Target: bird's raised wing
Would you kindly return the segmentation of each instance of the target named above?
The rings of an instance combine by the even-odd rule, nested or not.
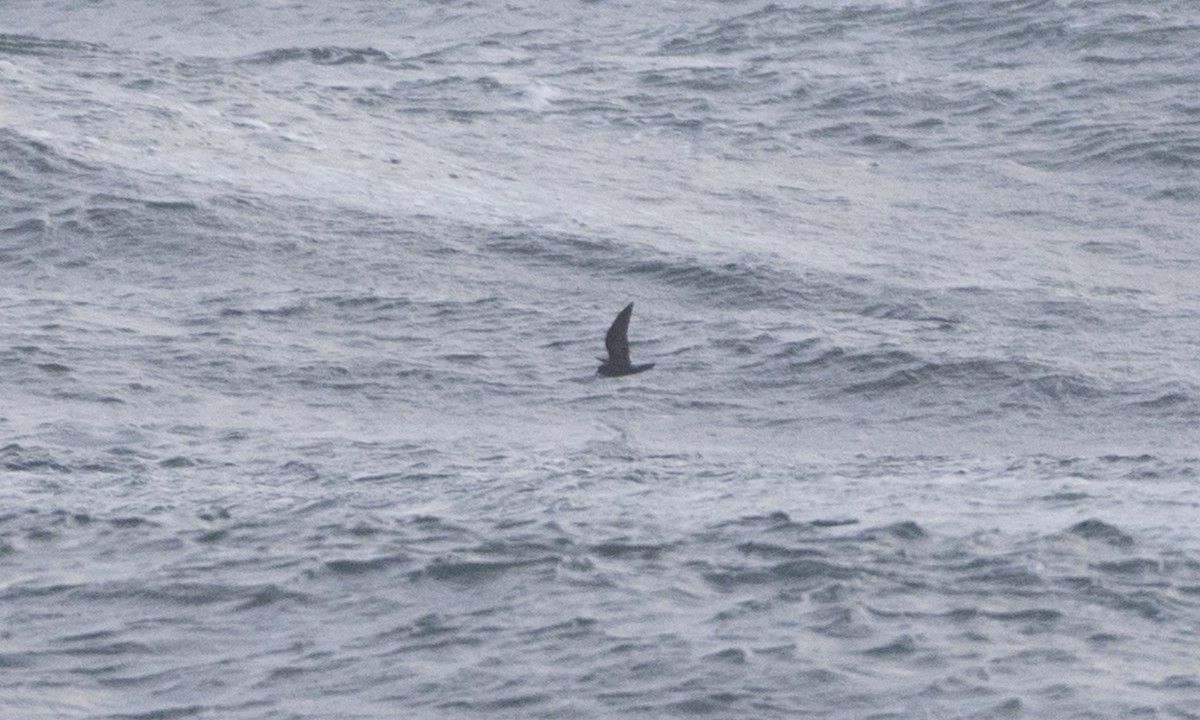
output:
[[[628,339],[628,328],[633,309],[633,303],[629,303],[617,316],[607,333],[605,342],[609,357],[609,363],[619,367],[627,367],[631,364]]]

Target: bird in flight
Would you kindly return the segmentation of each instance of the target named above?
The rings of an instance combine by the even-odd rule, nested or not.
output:
[[[601,358],[602,362],[598,369],[598,374],[607,377],[614,377],[638,373],[654,368],[654,363],[635,365],[631,363],[628,338],[628,328],[633,309],[632,301],[617,316],[608,331],[605,340],[608,355],[607,359]]]

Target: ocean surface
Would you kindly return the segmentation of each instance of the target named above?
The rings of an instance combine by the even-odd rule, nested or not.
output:
[[[1200,3],[1182,0],[579,1],[303,1],[4,0],[0,5],[0,718],[22,719],[581,718],[1199,718],[1200,698]],[[631,301],[633,361],[657,363],[650,373],[608,380],[595,374],[609,323]]]

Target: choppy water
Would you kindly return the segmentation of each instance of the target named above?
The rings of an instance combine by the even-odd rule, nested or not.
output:
[[[1200,717],[1200,252],[1200,5],[1122,0],[900,0],[867,4],[378,2],[182,4],[13,0],[0,5],[0,710],[4,718],[383,718],[387,717],[1052,718]],[[658,363],[651,373],[611,381],[594,376],[607,324],[631,300],[634,361]]]

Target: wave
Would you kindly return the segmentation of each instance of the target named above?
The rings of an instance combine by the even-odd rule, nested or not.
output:
[[[316,65],[341,65],[388,61],[392,57],[386,52],[372,47],[354,48],[331,46],[303,47],[273,49],[260,52],[242,59],[241,62],[251,65],[274,65],[295,62],[309,62]]]
[[[57,57],[66,55],[75,56],[81,56],[103,50],[105,46],[99,44],[58,39],[51,39],[30,35],[0,33],[0,55],[23,55]]]
[[[741,366],[741,373],[754,379],[743,381],[756,387],[820,387],[824,396],[845,396],[873,400],[892,398],[926,398],[932,402],[983,402],[1012,409],[1044,406],[1048,403],[1072,404],[1104,398],[1113,390],[1097,379],[1078,372],[1031,360],[986,357],[932,360],[912,351],[887,346],[859,349],[836,346],[815,337],[803,340],[786,342],[767,356]]]
[[[1098,519],[1092,518],[1078,523],[1069,528],[1068,532],[1073,535],[1088,540],[1094,540],[1120,547],[1132,546],[1134,542],[1133,538],[1115,526]]]
[[[79,161],[60,152],[50,144],[8,128],[0,128],[0,173],[6,181],[0,190],[14,200],[30,195],[37,196],[42,194],[49,179],[67,177],[79,177],[82,173],[97,171],[97,167]]]
[[[822,304],[850,305],[865,302],[865,295],[852,288],[856,284],[828,273],[809,268],[798,274],[761,261],[737,260],[672,254],[646,246],[626,244],[619,241],[563,234],[548,234],[537,232],[518,232],[492,236],[481,246],[484,251],[525,265],[579,270],[673,287],[702,298],[705,305],[717,308],[736,309],[770,308],[778,310],[800,310]]]
[[[1097,166],[1132,169],[1149,168],[1182,173],[1200,168],[1200,134],[1187,124],[1181,123],[1163,126],[1147,125],[1130,126],[1124,123],[1100,123],[1085,120],[1077,122],[1063,123],[1055,130],[1057,148],[1052,152],[1026,160],[1029,164],[1050,169],[1084,169]]]

